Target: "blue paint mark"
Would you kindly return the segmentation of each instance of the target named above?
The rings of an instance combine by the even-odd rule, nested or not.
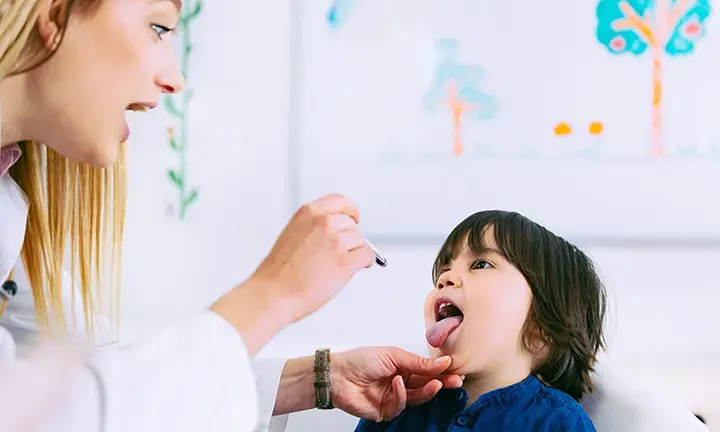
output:
[[[709,0],[696,0],[695,5],[689,8],[682,17],[678,20],[673,32],[665,47],[666,52],[672,56],[684,55],[692,53],[698,40],[705,36],[706,32],[706,26],[705,22],[711,14],[711,6]],[[692,27],[695,33],[687,32]],[[673,0],[673,4],[678,0]]]
[[[597,21],[596,36],[599,42],[614,54],[630,53],[634,55],[640,55],[649,48],[647,40],[633,29],[616,30],[612,25],[617,21],[626,18],[620,7],[621,3],[629,5],[637,16],[645,18],[653,29],[657,17],[656,2],[651,0],[600,0],[596,8],[596,17]],[[710,0],[694,0],[691,4],[677,20],[667,41],[660,41],[664,46],[665,52],[672,56],[685,55],[689,54],[693,51],[698,40],[705,36],[706,26],[705,22],[711,14]],[[669,6],[674,7],[678,0],[670,0]]]
[[[333,28],[336,29],[342,26],[349,19],[357,4],[357,0],[335,0],[328,12],[327,17],[328,24]]]

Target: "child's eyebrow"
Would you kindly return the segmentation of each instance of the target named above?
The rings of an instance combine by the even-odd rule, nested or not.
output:
[[[492,255],[496,255],[503,258],[507,258],[505,254],[500,250],[496,248],[486,247],[484,246],[478,249],[473,249],[469,251],[471,255],[475,257],[475,258],[479,258],[483,256]]]
[[[467,248],[468,253],[473,254],[484,254],[493,253],[501,255],[503,255],[502,251],[496,248],[491,247],[484,245],[474,245],[471,247]]]

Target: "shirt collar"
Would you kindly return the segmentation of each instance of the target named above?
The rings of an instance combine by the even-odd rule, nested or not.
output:
[[[538,391],[542,384],[534,375],[531,374],[521,381],[506,387],[494,390],[482,395],[469,406],[465,409],[468,399],[468,393],[464,388],[448,389],[442,389],[438,395],[437,400],[440,406],[450,409],[452,411],[459,412],[464,410],[470,415],[476,415],[485,407],[493,405],[504,405],[533,397]]]
[[[0,210],[2,211],[0,227],[0,282],[4,282],[17,262],[19,257],[25,233],[27,217],[28,204],[27,197],[7,172],[11,165],[15,163],[20,156],[20,148],[14,144],[0,148]]]
[[[21,150],[17,144],[11,144],[0,148],[0,177],[4,176],[10,168],[11,166],[15,164],[21,155]]]

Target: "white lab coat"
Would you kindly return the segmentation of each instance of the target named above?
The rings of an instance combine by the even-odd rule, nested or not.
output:
[[[118,347],[112,343],[113,332],[106,320],[95,317],[99,349],[87,366],[77,370],[72,376],[71,395],[65,398],[61,412],[49,420],[42,432],[99,431],[100,417],[105,417],[104,432],[145,431],[258,431],[281,432],[285,430],[287,416],[271,418],[284,360],[260,360],[253,362],[240,335],[222,318],[209,310],[183,322],[179,322],[130,346]],[[7,174],[0,177],[0,281],[4,281],[12,268],[16,270],[13,277],[19,285],[18,295],[8,305],[0,321],[0,325],[6,329],[0,338],[0,368],[5,369],[22,366],[23,348],[36,331],[32,306],[32,298],[21,267],[17,265],[24,235],[27,213],[27,200],[17,184]],[[75,336],[83,335],[83,328],[69,328]],[[63,288],[67,299],[72,288],[68,283]],[[66,311],[73,307],[80,312],[79,304],[71,305],[66,301]],[[0,411],[10,409],[11,404],[4,404]]]

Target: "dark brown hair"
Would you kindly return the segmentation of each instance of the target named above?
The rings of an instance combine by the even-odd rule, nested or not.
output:
[[[466,241],[469,248],[474,254],[480,255],[490,249],[483,238],[488,229],[492,228],[498,249],[524,276],[532,291],[532,302],[521,336],[524,349],[531,354],[538,354],[537,339],[531,335],[538,335],[546,353],[536,364],[532,373],[548,385],[563,391],[579,401],[584,395],[594,390],[590,375],[594,368],[598,351],[605,348],[604,331],[603,327],[606,310],[606,294],[604,286],[596,273],[591,259],[575,246],[536,223],[515,212],[494,210],[475,213],[460,223],[450,234],[442,246],[433,265],[433,281],[436,282],[442,268],[448,265],[461,251]]]

